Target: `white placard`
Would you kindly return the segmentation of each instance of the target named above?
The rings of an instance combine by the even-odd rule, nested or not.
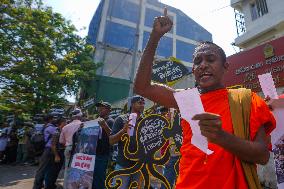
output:
[[[198,124],[198,120],[192,120],[192,117],[197,114],[200,114],[205,112],[201,101],[199,92],[198,92],[197,88],[192,88],[194,89],[189,89],[174,93],[174,96],[178,105],[181,115],[181,117],[185,119],[186,121],[190,123],[191,128],[192,132],[192,136],[191,143],[202,151],[207,154],[211,154],[214,152],[210,150],[208,148],[208,143],[207,138],[202,135],[201,134],[200,128]]]
[[[134,132],[134,128],[136,124],[137,116],[137,114],[135,113],[131,113],[129,116],[129,121],[130,119],[129,124],[129,126],[127,132],[129,136],[133,136]]]
[[[94,171],[95,161],[95,157],[97,156],[93,155],[90,155],[82,153],[76,153],[72,159],[71,167],[74,168],[86,171]]]
[[[259,81],[263,92],[265,97],[269,96],[272,99],[278,99],[278,97],[274,82],[272,77],[271,73],[265,73],[267,74],[258,75]]]

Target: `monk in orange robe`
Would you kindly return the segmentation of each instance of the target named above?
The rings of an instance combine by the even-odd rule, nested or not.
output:
[[[265,142],[267,137],[275,127],[275,120],[266,103],[258,96],[254,92],[252,95],[250,121],[250,140],[244,140],[234,135],[228,97],[228,91],[224,86],[222,82],[224,74],[228,69],[229,65],[226,60],[226,56],[223,50],[215,44],[210,42],[205,42],[196,47],[193,57],[193,73],[195,77],[198,88],[201,94],[201,99],[206,113],[196,115],[192,118],[199,121],[200,130],[202,135],[206,137],[208,141],[208,148],[215,153],[207,155],[191,144],[191,140],[192,134],[189,123],[184,120],[182,121],[183,135],[183,144],[181,150],[180,170],[178,179],[176,185],[176,189],[247,189],[248,185],[244,175],[240,161],[244,161],[256,164],[266,164],[269,159],[269,155],[268,144]],[[134,84],[134,89],[135,93],[139,94],[161,105],[178,109],[178,107],[173,95],[175,90],[166,86],[153,83],[151,81],[152,66],[157,46],[159,41],[164,34],[171,30],[173,23],[167,15],[167,10],[165,9],[164,16],[156,17],[154,21],[153,28],[148,42],[144,50],[136,76]]]

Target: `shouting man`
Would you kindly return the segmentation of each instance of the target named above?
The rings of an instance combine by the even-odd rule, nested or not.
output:
[[[251,183],[253,179],[248,179],[242,167],[243,162],[250,163],[255,170],[254,164],[266,164],[269,159],[269,153],[266,141],[266,137],[275,127],[275,120],[268,107],[262,99],[254,93],[251,93],[250,114],[245,116],[249,117],[249,136],[250,140],[243,139],[235,135],[234,125],[232,120],[235,115],[231,116],[229,101],[229,91],[224,86],[222,82],[224,74],[228,69],[229,65],[226,60],[226,56],[222,48],[211,42],[205,42],[197,46],[193,55],[193,73],[195,77],[197,86],[201,94],[201,99],[206,113],[196,115],[192,118],[199,121],[200,130],[202,135],[206,137],[209,143],[208,148],[215,153],[207,155],[191,144],[192,133],[189,123],[183,120],[181,124],[183,131],[183,144],[181,148],[181,156],[179,174],[176,185],[176,189],[224,189],[233,188],[237,189],[256,188],[260,187],[259,183],[254,185],[258,187],[252,187]],[[148,42],[143,53],[134,84],[134,92],[162,105],[179,109],[173,95],[175,90],[165,86],[156,84],[151,84],[151,76],[154,57],[158,43],[164,34],[171,30],[173,23],[167,15],[167,10],[165,9],[164,16],[156,17],[154,21],[153,28]]]

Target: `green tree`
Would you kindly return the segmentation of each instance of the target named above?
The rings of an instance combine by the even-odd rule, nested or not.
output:
[[[94,47],[86,44],[85,40],[76,34],[77,30],[71,23],[63,18],[61,14],[53,12],[52,8],[44,6],[41,0],[1,0],[0,9],[0,108],[8,110],[16,111],[20,113],[29,113],[33,114],[47,109],[56,104],[63,104],[67,101],[63,97],[68,94],[76,95],[80,86],[85,86],[85,84],[94,79],[96,70],[100,64],[93,62]]]

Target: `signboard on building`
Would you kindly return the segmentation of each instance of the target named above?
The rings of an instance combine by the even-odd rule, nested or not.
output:
[[[249,88],[256,92],[262,91],[258,79],[258,75],[270,72],[272,74],[276,87],[283,87],[284,85],[284,37],[282,37],[267,43],[259,46],[249,50],[238,53],[227,58],[227,60],[229,63],[229,69],[225,76],[224,81],[226,87],[237,86],[235,85],[240,85],[246,88]]]

